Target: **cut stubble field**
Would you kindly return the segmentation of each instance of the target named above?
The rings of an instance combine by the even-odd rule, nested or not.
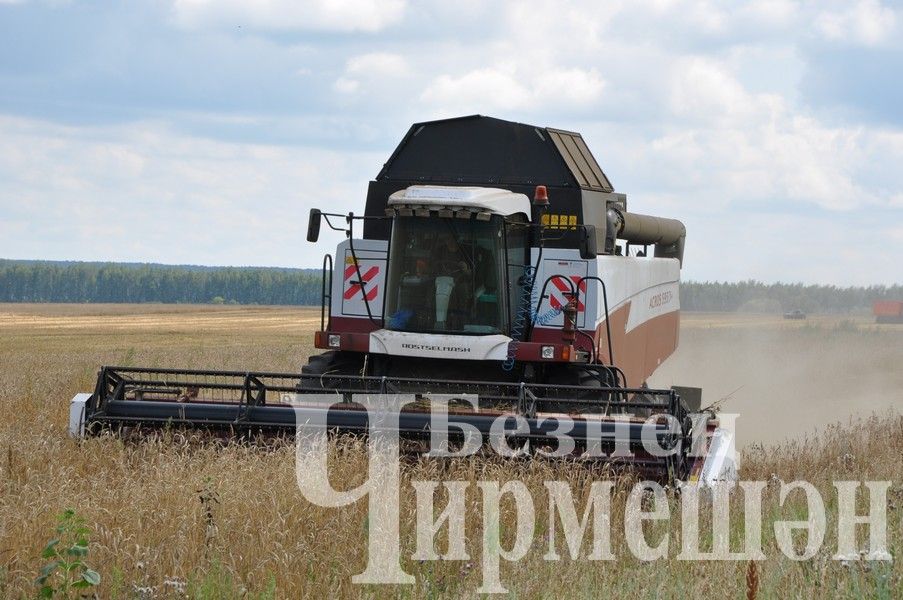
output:
[[[589,596],[612,592],[624,597],[744,597],[750,566],[744,561],[690,562],[678,560],[680,525],[647,524],[648,540],[668,539],[674,550],[663,559],[647,564],[630,555],[621,529],[612,529],[612,563],[567,558],[555,562],[542,559],[548,548],[548,512],[542,502],[544,480],[566,481],[581,504],[590,481],[607,477],[592,465],[569,461],[510,461],[481,457],[442,463],[420,459],[406,460],[402,476],[402,556],[411,557],[415,544],[412,480],[460,480],[472,482],[466,501],[467,561],[403,561],[404,568],[418,578],[414,586],[372,587],[351,585],[351,577],[366,565],[367,518],[365,501],[343,509],[320,508],[307,502],[296,487],[293,447],[220,446],[173,435],[139,441],[103,437],[78,442],[66,436],[68,401],[75,393],[93,390],[97,367],[105,364],[297,372],[313,350],[312,333],[319,324],[319,310],[302,308],[147,305],[0,305],[0,487],[0,597],[34,597],[42,547],[52,537],[56,514],[73,507],[92,529],[88,562],[102,574],[101,597],[180,597],[184,592],[193,597],[468,596],[480,585],[481,503],[477,480],[523,480],[536,499],[536,538],[526,558],[502,567],[502,579],[513,594],[526,597]],[[704,388],[704,403],[719,401],[724,411],[739,413],[738,436],[743,452],[741,479],[771,481],[810,480],[827,501],[828,527],[825,545],[811,561],[792,562],[778,552],[770,521],[805,516],[805,502],[793,495],[781,508],[772,485],[765,491],[763,546],[767,558],[756,565],[758,597],[893,596],[903,585],[898,558],[903,547],[903,327],[875,326],[866,318],[815,317],[801,324],[763,315],[686,314],[682,318],[681,346],[650,382],[653,386],[698,385]],[[887,530],[893,563],[847,563],[831,560],[836,544],[836,505],[832,480],[890,480]],[[360,440],[342,439],[333,446],[330,464],[335,487],[348,490],[366,477],[365,447]],[[614,489],[612,523],[622,517],[630,482],[622,479]],[[506,548],[514,531],[512,506],[502,503],[501,539]],[[742,497],[731,503],[731,536],[742,536]],[[680,514],[676,494],[670,492],[671,514]],[[443,550],[445,534],[438,534],[437,547]],[[860,513],[868,506],[863,492]]]

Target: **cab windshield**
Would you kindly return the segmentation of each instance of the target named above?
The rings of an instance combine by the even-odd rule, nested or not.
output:
[[[507,312],[504,295],[504,257],[503,222],[500,216],[494,216],[488,221],[436,217],[433,212],[431,217],[404,216],[395,218],[391,238],[385,309],[385,324],[388,329],[409,332],[467,334],[490,334],[505,332]]]

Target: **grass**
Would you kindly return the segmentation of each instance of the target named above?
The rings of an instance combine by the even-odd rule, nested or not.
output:
[[[171,434],[137,443],[106,437],[77,442],[66,437],[67,399],[93,387],[96,369],[101,363],[297,371],[312,349],[311,332],[318,322],[318,312],[291,308],[34,306],[0,305],[0,513],[0,597],[33,597],[42,549],[62,510],[75,508],[91,530],[91,565],[102,574],[101,597],[281,598],[302,596],[467,597],[480,585],[481,504],[477,480],[523,480],[536,504],[536,536],[530,552],[520,563],[502,565],[501,579],[516,597],[596,596],[609,593],[622,597],[745,597],[749,566],[744,562],[685,562],[675,558],[680,546],[680,520],[648,528],[648,538],[667,537],[672,550],[667,559],[647,564],[630,557],[621,526],[630,481],[620,480],[613,499],[612,562],[546,561],[548,520],[543,481],[566,480],[581,503],[591,481],[606,475],[585,465],[544,461],[520,462],[466,459],[447,464],[413,459],[403,469],[402,541],[407,558],[415,548],[412,480],[439,479],[471,482],[465,497],[469,560],[452,562],[404,561],[404,568],[418,578],[415,586],[365,587],[351,585],[351,576],[362,571],[366,561],[366,503],[342,509],[325,509],[305,502],[295,484],[293,448],[218,447]],[[681,354],[673,359],[693,376],[719,370],[725,387],[787,360],[781,351],[816,347],[817,353],[799,362],[802,385],[818,377],[832,382],[850,361],[863,360],[881,372],[873,384],[893,400],[874,417],[857,418],[807,434],[827,399],[758,384],[784,404],[802,404],[790,421],[798,433],[782,445],[756,445],[768,431],[752,431],[744,456],[742,478],[769,481],[804,479],[815,484],[829,504],[828,533],[822,550],[811,561],[791,562],[777,551],[771,521],[805,514],[801,499],[792,495],[782,509],[777,503],[778,483],[766,488],[763,546],[767,559],[757,564],[758,598],[893,597],[903,588],[903,530],[903,419],[898,415],[903,385],[899,377],[903,328],[862,335],[862,326],[760,324],[757,336],[737,345],[737,331],[755,329],[744,315],[732,330],[729,317],[719,315],[713,328],[688,317]],[[837,544],[832,480],[890,480],[888,532],[894,563],[842,563],[829,559]],[[344,490],[362,482],[367,467],[361,441],[343,438],[332,447],[331,465],[334,486]],[[514,527],[512,505],[502,504],[501,543],[509,548]],[[831,412],[837,420],[855,412],[868,416],[874,407],[849,396],[845,413]],[[733,349],[738,361],[750,364],[749,372],[719,363],[718,349]],[[731,537],[741,537],[740,497],[732,501]],[[773,364],[758,365],[753,355],[777,354]],[[668,499],[672,516],[680,513],[677,496]],[[781,374],[783,383],[795,376],[792,371]]]

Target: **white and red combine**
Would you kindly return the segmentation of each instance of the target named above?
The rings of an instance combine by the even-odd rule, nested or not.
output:
[[[364,215],[309,211],[308,241],[317,241],[322,224],[346,234],[335,254],[324,259],[321,322],[314,344],[324,351],[310,358],[299,374],[102,367],[94,393],[76,395],[71,407],[71,429],[79,435],[111,427],[200,427],[244,435],[299,428],[298,407],[319,415],[332,431],[365,432],[369,421],[360,399],[377,394],[401,394],[415,399],[399,410],[393,425],[406,437],[430,437],[440,422],[443,436],[504,437],[506,447],[549,451],[566,435],[574,442],[566,454],[614,463],[661,479],[710,482],[735,476],[735,459],[731,433],[719,428],[713,414],[701,410],[701,391],[694,388],[650,389],[645,382],[678,345],[680,273],[686,232],[680,221],[629,212],[626,195],[616,192],[579,134],[478,116],[414,124],[369,187]]]

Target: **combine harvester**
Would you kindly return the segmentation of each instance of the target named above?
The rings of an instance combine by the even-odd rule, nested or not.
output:
[[[579,134],[476,116],[414,124],[370,186],[363,217],[310,210],[307,240],[316,242],[322,224],[346,233],[333,258],[324,257],[321,323],[314,344],[326,352],[311,357],[299,374],[114,367],[101,368],[94,393],[77,395],[71,402],[70,429],[77,436],[124,427],[199,427],[241,436],[296,428],[294,408],[300,401],[310,411],[327,411],[327,426],[337,431],[366,432],[367,416],[352,394],[411,393],[419,400],[398,414],[399,433],[413,438],[431,435],[431,397],[479,398],[477,407],[458,401],[447,406],[448,436],[472,425],[488,440],[492,423],[502,416],[509,446],[556,447],[557,419],[571,417],[577,449],[595,448],[611,459],[612,449],[629,447],[631,456],[612,460],[644,475],[666,481],[712,482],[736,476],[732,433],[719,428],[713,414],[700,410],[701,390],[692,388],[648,389],[646,380],[677,347],[679,324],[678,288],[686,231],[680,221],[628,212],[626,195],[616,192]],[[668,456],[653,456],[641,442],[645,427],[662,447],[672,449]],[[339,401],[331,406],[317,398],[325,392]]]

